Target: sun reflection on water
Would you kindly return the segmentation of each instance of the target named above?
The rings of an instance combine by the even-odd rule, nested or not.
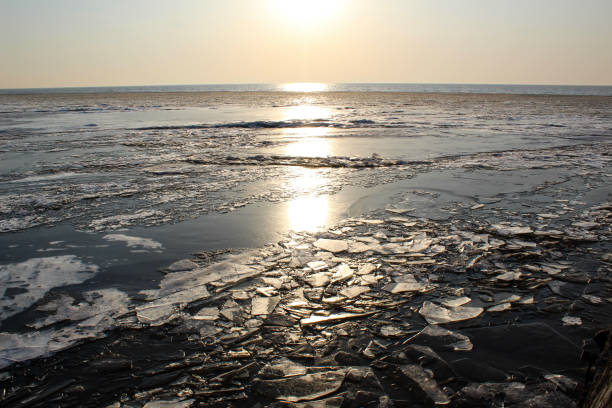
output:
[[[299,167],[294,167],[289,170],[291,179],[285,187],[295,198],[287,203],[286,211],[287,221],[290,230],[312,232],[324,227],[328,224],[329,210],[329,199],[327,195],[320,195],[327,187],[330,181],[325,176],[325,170]],[[331,109],[319,106],[313,106],[308,102],[282,109],[282,120],[289,121],[306,121],[306,126],[283,128],[283,133],[286,140],[285,155],[295,157],[325,157],[331,155],[331,147],[329,142],[326,138],[330,130],[326,123],[332,116]],[[326,84],[286,84],[285,90],[299,92],[315,92],[325,89]]]
[[[295,83],[286,83],[281,85],[281,89],[286,92],[320,92],[325,91],[328,87],[328,85],[324,83],[308,82],[297,82]]]
[[[296,120],[300,121],[321,120],[328,120],[331,116],[331,111],[329,108],[317,106],[303,104],[301,105],[291,106],[283,109],[282,114],[282,120]]]
[[[285,108],[282,114],[284,120],[311,121],[308,125],[303,127],[290,127],[283,129],[283,133],[288,142],[284,153],[290,156],[313,157],[322,157],[330,155],[330,144],[325,138],[330,131],[325,122],[318,126],[317,120],[326,121],[331,117],[331,112],[330,108],[308,105],[298,105]]]
[[[320,169],[312,169],[297,167],[290,170],[294,176],[289,182],[286,188],[298,197],[288,202],[287,207],[287,220],[290,230],[297,231],[314,231],[326,225],[328,221],[329,209],[329,203],[327,195],[317,195],[329,184],[329,180],[324,176],[324,172]]]
[[[288,156],[311,157],[325,157],[330,155],[331,151],[329,143],[325,138],[313,137],[306,137],[308,138],[303,138],[290,143],[285,148],[285,154]]]
[[[293,200],[288,203],[287,210],[288,221],[290,229],[297,232],[304,231],[312,232],[327,225],[329,209],[328,196],[314,196],[308,195]]]

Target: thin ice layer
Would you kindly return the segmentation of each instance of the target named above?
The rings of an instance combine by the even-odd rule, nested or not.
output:
[[[82,261],[74,255],[64,255],[55,257],[35,258],[19,263],[4,265],[0,265],[0,321],[25,310],[46,294],[51,288],[81,283],[89,279],[96,274],[99,268],[97,265],[86,263]]]
[[[13,363],[45,356],[68,348],[85,339],[98,338],[102,336],[104,332],[116,326],[116,318],[128,310],[129,298],[126,294],[116,289],[102,289],[83,293],[83,301],[78,302],[71,297],[64,295],[39,307],[38,310],[50,314],[45,318],[37,321],[30,326],[37,328],[42,328],[61,322],[71,322],[70,326],[66,325],[56,330],[48,329],[26,333],[0,333],[0,369]]]

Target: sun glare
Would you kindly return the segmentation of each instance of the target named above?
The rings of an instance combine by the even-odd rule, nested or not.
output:
[[[295,83],[290,83],[282,84],[281,87],[282,90],[288,92],[321,92],[327,89],[328,85],[324,83],[308,82],[297,82]]]
[[[327,195],[316,195],[329,184],[330,180],[325,177],[324,172],[318,169],[296,168],[290,169],[294,176],[289,182],[287,189],[295,194],[296,198],[287,203],[286,212],[289,229],[295,231],[308,231],[312,232],[328,224],[329,210],[330,204]]]
[[[298,24],[302,26],[309,26],[323,22],[333,16],[339,10],[342,0],[272,0],[272,6],[282,19],[291,24]]]
[[[289,229],[293,231],[306,231],[313,232],[327,225],[329,213],[329,204],[327,196],[304,196],[291,201],[287,204],[287,213]]]
[[[309,105],[296,105],[291,107],[282,108],[282,120],[314,120],[318,119],[323,120],[328,120],[331,116],[331,111],[329,108]]]
[[[285,154],[289,156],[312,157],[325,157],[331,154],[329,142],[323,138],[312,137],[308,137],[303,139],[299,139],[298,141],[288,144],[285,149]]]

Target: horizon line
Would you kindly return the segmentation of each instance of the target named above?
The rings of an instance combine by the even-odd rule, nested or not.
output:
[[[605,85],[585,84],[560,84],[556,83],[552,84],[538,83],[482,83],[460,82],[333,82],[311,81],[296,81],[294,82],[222,82],[200,83],[178,84],[159,84],[137,85],[80,85],[58,86],[27,87],[7,88],[0,88],[3,91],[34,90],[72,89],[95,88],[136,88],[159,87],[178,87],[201,86],[216,86],[233,85],[237,86],[244,85],[279,85],[288,84],[311,83],[333,85],[455,85],[490,86],[533,86],[544,87],[548,86],[557,87],[612,87],[612,84]]]

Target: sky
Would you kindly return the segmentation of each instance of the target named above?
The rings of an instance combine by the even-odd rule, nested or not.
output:
[[[327,82],[541,84],[594,85],[612,85],[612,0],[221,0],[0,0],[0,88],[232,83]]]

